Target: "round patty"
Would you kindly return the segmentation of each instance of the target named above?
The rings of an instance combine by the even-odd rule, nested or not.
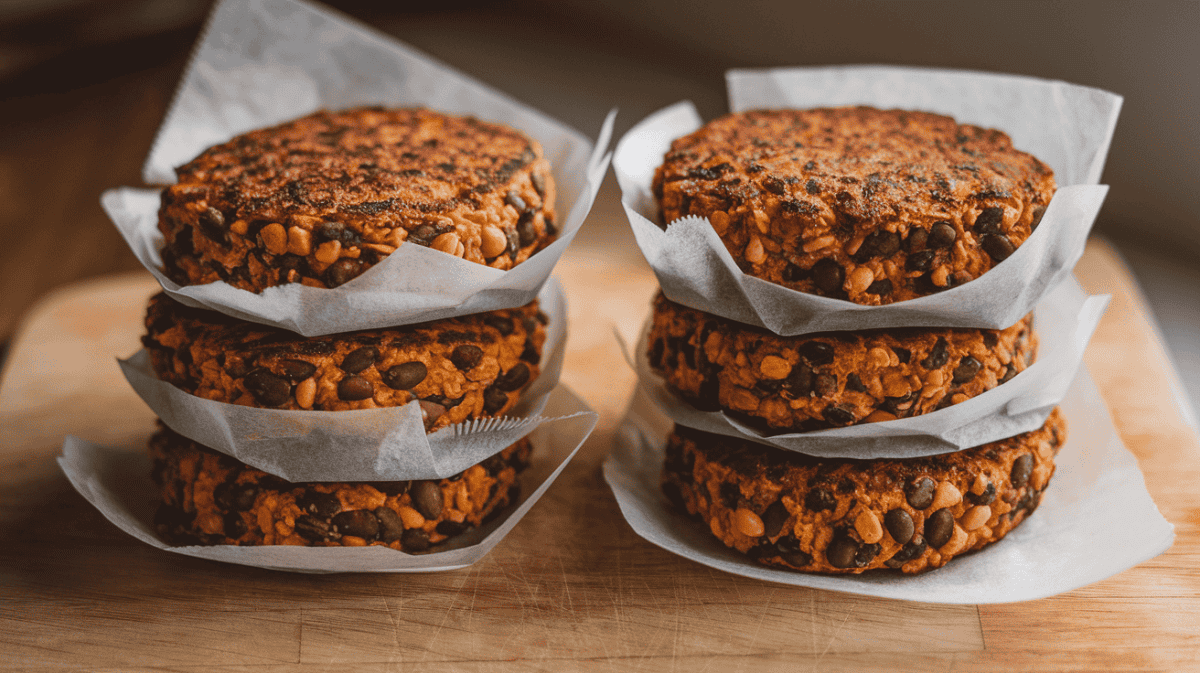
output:
[[[661,293],[655,298],[648,354],[650,365],[662,374],[668,387],[700,409],[725,411],[769,432],[806,431],[922,415],[968,399],[1008,381],[1034,361],[1037,343],[1030,315],[1005,330],[934,328],[915,328],[823,333],[786,337],[670,302]]]
[[[519,497],[518,473],[528,465],[532,445],[525,438],[498,454],[450,478],[441,480],[357,483],[292,483],[257,470],[162,427],[149,441],[153,477],[160,490],[160,504],[154,523],[162,538],[179,545],[200,544],[346,546],[385,545],[404,552],[420,552],[479,525]]]
[[[682,510],[703,520],[717,539],[765,565],[822,573],[858,573],[883,567],[914,574],[941,566],[955,557],[1000,540],[1036,509],[1055,469],[1054,458],[1066,438],[1065,421],[1057,408],[1039,430],[955,453],[910,460],[852,460],[818,459],[747,441],[677,427],[668,440],[662,486],[665,496]]]
[[[756,110],[725,116],[674,142],[652,181],[664,224],[688,215],[707,217],[743,272],[801,291],[875,306],[931,294],[973,280],[1013,253],[1036,227],[1056,188],[1051,169],[1029,154],[1013,149],[1010,138],[1001,131],[959,124],[949,117],[921,112],[851,107],[807,110]]]
[[[275,127],[249,132],[208,150],[176,170],[179,182],[163,190],[158,226],[165,237],[164,272],[182,286],[223,281],[256,293],[267,287],[296,282],[317,287],[335,287],[349,281],[405,243],[414,243],[499,269],[512,268],[554,240],[554,184],[540,145],[517,131],[501,125],[419,109],[358,108],[339,112],[321,111]]]
[[[143,339],[157,377],[193,395],[228,403],[267,408],[335,411],[398,406],[419,399],[428,432],[470,419],[503,415],[516,405],[522,391],[538,376],[547,319],[536,304],[384,330],[371,330],[308,338],[286,330],[238,320],[216,312],[188,307],[161,293],[151,298],[145,319],[147,334]]]

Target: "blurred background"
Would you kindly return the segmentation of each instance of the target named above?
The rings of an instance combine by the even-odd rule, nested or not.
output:
[[[851,1],[820,3],[777,0],[675,2],[619,0],[444,0],[440,2],[333,0],[330,5],[404,41],[594,136],[609,108],[620,107],[617,136],[650,112],[683,99],[692,99],[706,119],[726,112],[723,73],[727,68],[868,63],[964,68],[1059,79],[1118,92],[1126,99],[1103,179],[1112,188],[1096,227],[1118,245],[1140,280],[1194,403],[1200,403],[1200,192],[1194,184],[1200,165],[1200,1],[1108,2],[1098,0],[1049,2]],[[97,275],[140,268],[98,206],[98,195],[109,186],[140,185],[140,167],[210,7],[209,0],[3,0],[0,4],[0,312],[0,342],[6,342],[29,305],[57,286]],[[610,176],[581,240],[614,242],[617,253],[638,257]]]

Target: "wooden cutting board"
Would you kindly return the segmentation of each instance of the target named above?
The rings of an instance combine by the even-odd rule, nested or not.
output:
[[[1176,545],[1163,555],[1106,581],[1057,597],[1010,606],[942,606],[869,598],[770,584],[719,573],[643,542],[623,521],[598,469],[635,382],[613,336],[613,328],[632,339],[656,286],[652,275],[625,239],[578,241],[557,269],[571,302],[571,334],[563,379],[602,414],[597,431],[547,495],[493,552],[471,568],[434,575],[297,575],[203,561],[154,550],[117,531],[74,492],[53,462],[66,433],[117,446],[140,446],[151,431],[153,417],[123,381],[113,359],[137,350],[144,300],[158,288],[146,274],[112,277],[69,287],[47,296],[22,322],[0,384],[0,670],[345,671],[703,671],[1200,670],[1200,443],[1181,410],[1181,388],[1131,274],[1108,245],[1093,241],[1077,271],[1087,290],[1115,295],[1086,358],[1128,447],[1138,456],[1153,498],[1176,529]]]

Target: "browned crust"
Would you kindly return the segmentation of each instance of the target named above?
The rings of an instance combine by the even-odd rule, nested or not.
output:
[[[1011,379],[1034,361],[1037,345],[1031,314],[1005,330],[933,328],[911,328],[825,333],[786,337],[673,303],[660,293],[655,299],[648,354],[650,365],[662,374],[669,388],[703,410],[721,409],[769,432],[806,431],[922,415],[977,396]]]
[[[531,444],[524,438],[497,455],[443,480],[357,483],[293,483],[274,477],[163,428],[150,438],[149,447],[153,465],[152,475],[160,490],[160,506],[155,519],[156,529],[163,538],[175,544],[201,544],[343,546],[381,545],[408,552],[422,551],[477,526],[518,498],[518,475],[529,463]]]
[[[284,409],[343,410],[398,406],[419,398],[429,432],[468,419],[503,415],[515,406],[521,394],[538,375],[547,319],[534,302],[526,306],[383,330],[371,330],[309,338],[281,329],[238,320],[216,312],[190,308],[160,293],[150,299],[145,321],[147,334],[143,339],[158,377],[196,396],[239,405]]]
[[[931,294],[976,279],[1022,244],[1036,227],[1056,188],[1051,169],[1029,154],[1013,149],[1010,138],[1001,131],[959,124],[949,117],[921,112],[849,107],[807,110],[756,110],[724,116],[673,142],[652,182],[665,224],[687,215],[707,216],[744,272],[801,291],[872,305],[885,304]]]
[[[178,183],[163,191],[159,227],[165,237],[164,266],[167,275],[180,284],[202,284],[221,280],[251,292],[293,281],[324,288],[343,284],[377,263],[405,242],[413,242],[499,269],[511,268],[554,240],[554,183],[540,145],[517,131],[501,125],[419,109],[359,108],[337,112],[322,111],[267,129],[253,131],[213,147],[177,169]]]
[[[718,539],[763,564],[818,573],[858,573],[886,567],[913,574],[942,566],[952,558],[997,542],[1017,526],[1037,507],[1055,469],[1054,458],[1066,439],[1065,421],[1057,408],[1040,429],[952,454],[908,460],[854,460],[818,459],[746,441],[677,427],[669,438],[662,481],[663,491],[677,507],[703,520]]]

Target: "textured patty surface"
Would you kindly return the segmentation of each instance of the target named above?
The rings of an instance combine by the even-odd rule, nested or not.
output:
[[[1013,149],[1010,138],[1000,131],[956,123],[952,118],[928,113],[853,107],[809,110],[756,110],[725,116],[674,142],[652,181],[664,224],[688,215],[706,216],[744,272],[804,292],[871,305],[885,304],[931,294],[975,279],[1012,254],[1037,226],[1056,188],[1051,169],[1029,154]]]
[[[534,303],[525,306],[396,328],[305,338],[289,331],[241,321],[216,312],[188,307],[160,293],[150,299],[145,321],[147,335],[142,339],[158,377],[196,396],[228,403],[268,408],[332,411],[397,406],[419,399],[428,431],[470,419],[502,415],[515,406],[522,391],[538,376],[547,318]]]
[[[499,269],[509,269],[553,241],[555,189],[549,166],[538,143],[505,126],[418,109],[360,108],[338,112],[323,111],[271,128],[251,132],[211,148],[176,170],[179,182],[163,191],[158,225],[166,240],[163,256],[165,273],[179,284],[203,284],[222,280],[240,288],[258,292],[269,286],[298,282],[317,287],[336,287],[352,279],[407,242],[424,246]]]
[[[885,567],[912,574],[943,566],[953,558],[998,541],[1017,526],[1037,507],[1055,469],[1054,458],[1067,437],[1064,419],[1056,408],[1040,429],[964,451],[921,459],[864,461],[817,459],[754,443],[678,427],[668,440],[662,483],[664,493],[678,508],[701,519],[720,541],[766,565],[820,573],[857,573]]]
[[[650,365],[662,374],[669,388],[703,410],[722,409],[768,431],[803,431],[890,420],[928,413],[968,399],[1006,382],[1034,361],[1037,343],[1030,315],[1005,330],[918,328],[826,333],[786,337],[670,302],[661,293],[655,298],[648,354]]]
[[[518,473],[528,466],[531,446],[527,438],[451,478],[441,480],[356,483],[292,483],[273,476],[196,443],[162,427],[149,441],[153,477],[160,490],[161,502],[154,522],[161,537],[175,544],[202,544],[344,546],[384,545],[406,552],[419,552],[477,526],[519,497]]]

